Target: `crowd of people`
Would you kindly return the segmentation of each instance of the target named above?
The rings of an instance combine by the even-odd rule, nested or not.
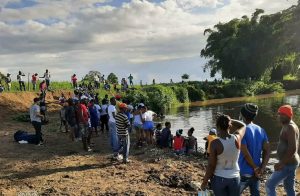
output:
[[[112,96],[111,98],[107,95],[100,101],[98,93],[93,93],[88,88],[74,89],[74,95],[67,98],[63,93],[59,99],[59,103],[62,107],[60,113],[61,124],[60,129],[63,132],[69,132],[72,141],[82,141],[84,151],[92,151],[93,145],[91,141],[93,133],[97,137],[101,133],[108,132],[113,156],[114,160],[121,160],[125,163],[129,162],[128,156],[130,148],[130,136],[134,133],[136,140],[135,146],[141,148],[145,146],[156,146],[160,148],[173,148],[175,154],[179,155],[186,154],[191,154],[197,151],[197,141],[193,134],[194,128],[188,129],[188,137],[182,137],[183,130],[178,130],[175,137],[171,133],[171,123],[166,121],[164,130],[161,124],[154,125],[154,119],[158,115],[149,109],[142,101],[138,104],[134,106],[129,100],[123,98],[119,95]],[[34,103],[30,110],[30,115],[32,124],[36,132],[37,139],[36,144],[43,145],[43,139],[41,129],[44,120],[47,118],[42,109],[43,98],[35,98]]]
[[[173,149],[175,155],[192,154],[197,151],[197,139],[193,136],[194,128],[190,128],[187,132],[188,137],[184,137],[182,129],[177,130],[175,136],[172,135],[170,122],[165,122],[164,129],[161,123],[154,123],[157,114],[149,109],[142,100],[135,105],[128,100],[123,98],[118,94],[110,98],[107,94],[101,101],[98,94],[93,92],[93,88],[100,88],[100,83],[104,84],[103,88],[110,90],[108,82],[103,76],[95,78],[94,82],[87,85],[77,84],[77,77],[75,73],[71,78],[75,93],[67,98],[63,93],[58,101],[62,107],[60,112],[61,128],[65,132],[69,132],[72,141],[81,141],[85,151],[93,151],[93,145],[91,141],[93,133],[97,136],[102,133],[108,132],[113,159],[126,163],[130,162],[129,156],[131,137],[135,136],[135,146],[139,148],[147,147],[169,148]],[[241,195],[248,187],[252,196],[260,195],[260,180],[266,169],[270,156],[270,146],[266,132],[262,127],[253,122],[258,113],[258,106],[247,102],[241,109],[240,114],[240,120],[235,120],[226,115],[221,114],[217,116],[215,129],[211,129],[205,140],[207,140],[205,155],[208,159],[208,166],[201,186],[203,190],[211,188],[216,196],[229,196]],[[293,120],[293,110],[291,106],[285,105],[278,109],[278,119],[282,125],[277,152],[279,161],[274,167],[274,171],[266,183],[266,189],[267,195],[272,196],[276,195],[276,187],[282,181],[288,196],[295,196],[295,174],[300,161],[298,153],[299,141],[299,129]],[[40,85],[41,95],[33,100],[33,104],[30,109],[30,118],[36,133],[36,145],[43,145],[42,125],[47,122],[46,93],[50,85],[50,74],[47,69]],[[20,90],[26,90],[24,79],[25,74],[20,71],[17,78],[19,82]],[[32,74],[32,83],[35,90],[39,74]],[[121,82],[123,90],[129,87],[127,81],[124,77]],[[10,74],[7,74],[7,88],[11,88],[11,81]],[[130,86],[133,86],[131,73],[128,78]]]
[[[212,130],[207,138],[208,142],[208,166],[201,187],[204,190],[210,186],[216,196],[237,196],[243,194],[244,190],[249,187],[251,195],[255,196],[260,195],[260,180],[264,172],[269,161],[270,153],[270,146],[267,135],[264,129],[253,122],[258,112],[258,106],[251,104],[245,104],[240,111],[242,121],[235,120],[226,115],[218,115],[216,122],[216,126],[217,130]],[[299,141],[299,129],[292,119],[293,117],[293,108],[289,105],[283,105],[278,110],[278,119],[282,125],[282,129],[279,138],[279,144],[277,150],[279,162],[274,165],[274,171],[265,184],[267,196],[276,196],[276,188],[282,181],[285,190],[288,196],[295,196],[295,180],[296,170],[300,162],[298,153]]]

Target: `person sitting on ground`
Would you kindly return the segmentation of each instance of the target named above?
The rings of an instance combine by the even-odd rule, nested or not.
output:
[[[189,129],[188,132],[188,138],[186,140],[186,145],[185,143],[186,149],[186,154],[188,155],[193,153],[196,152],[197,148],[197,140],[193,135],[193,133],[195,129],[193,127]]]
[[[166,122],[165,124],[165,128],[162,130],[160,142],[160,147],[165,148],[171,148],[172,146],[172,136],[170,128],[171,128],[171,124],[170,122]]]
[[[210,151],[211,142],[217,138],[217,131],[216,129],[212,129],[209,131],[209,135],[203,139],[206,140],[205,147],[205,156],[208,157],[209,157]]]
[[[206,190],[209,180],[211,180],[212,190],[216,196],[240,196],[240,177],[238,161],[239,156],[241,147],[241,142],[245,134],[246,126],[243,122],[231,119],[228,115],[219,115],[216,122],[216,126],[218,130],[218,138],[212,141],[210,150],[210,154],[205,176],[201,185],[201,190]]]
[[[178,155],[180,155],[184,153],[184,143],[185,139],[184,138],[182,135],[183,131],[184,130],[180,129],[176,131],[176,136],[174,136],[173,141],[173,146],[174,152]]]
[[[161,135],[162,125],[163,124],[159,123],[156,125],[155,136],[156,145],[159,146],[160,144]]]

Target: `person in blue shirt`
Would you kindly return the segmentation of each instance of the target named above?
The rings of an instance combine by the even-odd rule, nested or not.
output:
[[[97,107],[96,108],[95,103],[93,99],[90,102],[89,106],[88,110],[89,108],[90,120],[91,124],[91,128],[95,130],[96,136],[100,135],[98,133],[98,132],[97,128],[99,124],[99,120],[98,116]]]
[[[250,192],[252,196],[260,196],[259,187],[259,177],[263,174],[269,160],[270,154],[270,147],[268,139],[265,130],[258,125],[254,124],[253,122],[258,113],[258,106],[250,103],[246,103],[241,109],[241,117],[246,124],[246,130],[244,138],[242,139],[241,152],[239,158],[239,163],[241,179],[240,188],[241,195],[245,189],[250,188]]]

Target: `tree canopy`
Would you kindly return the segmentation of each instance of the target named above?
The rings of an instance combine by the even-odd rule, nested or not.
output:
[[[110,73],[107,78],[107,79],[109,82],[110,83],[115,84],[113,83],[118,83],[118,78],[114,73]]]
[[[206,29],[203,34],[208,34],[206,47],[201,52],[201,56],[207,58],[208,61],[204,68],[204,71],[209,70],[213,78],[217,72],[221,73],[223,78],[236,79],[244,79],[249,78],[256,79],[260,79],[268,72],[272,79],[282,79],[284,74],[296,74],[298,70],[300,42],[299,34],[300,4],[298,5],[274,14],[268,15],[262,15],[265,10],[258,9],[253,13],[251,17],[245,16],[239,19],[233,19],[226,23],[220,23],[215,25],[213,29]]]

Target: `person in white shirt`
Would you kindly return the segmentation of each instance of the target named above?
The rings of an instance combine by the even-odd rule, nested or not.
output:
[[[154,130],[154,126],[153,119],[157,114],[154,112],[150,110],[149,111],[145,105],[142,110],[143,112],[142,118],[143,124],[143,128],[146,135],[146,140],[148,145],[154,144],[154,138],[153,140]]]
[[[26,75],[20,71],[19,72],[18,76],[17,74],[17,79],[19,83],[20,91],[22,91],[22,88],[25,92],[26,90],[24,79],[23,77]]]
[[[105,130],[108,131],[109,129],[108,122],[109,118],[108,116],[107,109],[109,105],[108,106],[108,102],[105,98],[104,100],[103,98],[102,103],[100,116],[101,126],[101,131],[104,132],[104,128],[105,126]]]
[[[110,100],[110,104],[107,109],[107,111],[109,118],[108,127],[109,125],[110,142],[113,152],[113,158],[117,159],[118,158],[119,146],[119,141],[117,133],[116,122],[115,118],[117,113],[116,108],[116,101],[115,97],[112,97]]]
[[[47,68],[46,71],[43,76],[44,77],[40,77],[40,78],[44,78],[46,82],[47,90],[49,88],[50,84],[50,74]]]

